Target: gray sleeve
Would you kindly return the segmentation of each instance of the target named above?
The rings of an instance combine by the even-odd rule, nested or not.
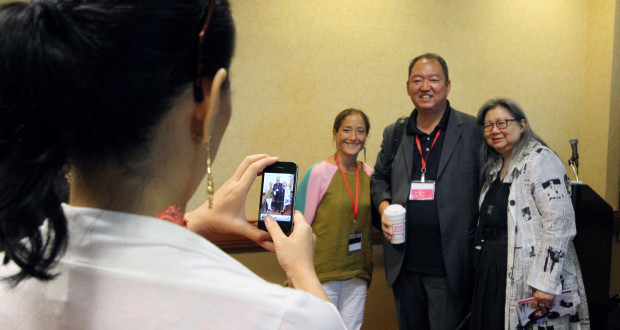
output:
[[[395,124],[394,122],[385,128],[383,134],[383,140],[381,144],[381,149],[377,156],[377,158],[374,169],[374,172],[371,177],[371,195],[372,203],[375,208],[378,208],[379,204],[386,200],[390,202],[392,198],[391,195],[392,191],[391,182],[391,173],[393,156],[392,152],[393,146],[392,147]]]

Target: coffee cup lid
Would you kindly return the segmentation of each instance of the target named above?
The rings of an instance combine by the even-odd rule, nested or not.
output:
[[[406,212],[405,208],[402,205],[398,204],[394,204],[390,205],[385,209],[384,214],[389,215],[399,215]]]

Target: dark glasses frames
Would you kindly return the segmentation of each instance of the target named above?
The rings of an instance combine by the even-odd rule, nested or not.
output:
[[[200,103],[204,100],[204,96],[202,86],[202,78],[201,74],[202,66],[202,50],[207,28],[209,24],[213,11],[214,5],[216,0],[209,0],[207,15],[203,26],[199,34],[197,56],[197,69],[196,76],[194,84],[194,95],[196,102]]]

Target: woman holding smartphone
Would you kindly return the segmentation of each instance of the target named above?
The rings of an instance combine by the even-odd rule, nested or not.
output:
[[[345,109],[336,116],[333,127],[333,136],[336,146],[336,153],[311,166],[301,180],[296,201],[296,209],[301,211],[312,228],[317,238],[315,248],[315,268],[322,285],[331,301],[337,306],[348,329],[358,329],[362,326],[367,289],[371,281],[372,272],[371,225],[370,176],[373,170],[369,165],[357,160],[358,154],[364,149],[370,126],[369,119],[362,111],[355,109]]]
[[[280,329],[285,328],[344,329],[337,309],[330,303],[314,271],[311,229],[299,213],[293,233],[286,237],[272,218],[267,216],[268,234],[247,223],[244,210],[247,193],[258,173],[278,159],[264,154],[246,157],[232,177],[214,193],[211,166],[232,113],[230,86],[227,74],[234,49],[235,28],[227,0],[98,0],[60,0],[5,3],[0,8],[0,214],[1,278],[13,286],[0,289],[0,327],[8,329],[157,329],[165,328],[188,329]],[[266,282],[207,240],[219,232],[242,235],[275,252],[294,289]],[[53,183],[66,163],[71,169],[69,204],[61,204]],[[206,174],[208,200],[195,211],[184,214],[186,205]]]

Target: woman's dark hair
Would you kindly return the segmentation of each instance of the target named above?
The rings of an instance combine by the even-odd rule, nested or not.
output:
[[[368,134],[370,129],[370,123],[368,118],[364,112],[360,110],[353,108],[342,110],[335,118],[333,127],[334,131],[338,132],[343,120],[350,115],[357,114],[361,116],[364,121],[366,128],[366,134]]]
[[[486,115],[490,110],[500,107],[508,111],[516,120],[515,124],[521,125],[522,121],[526,121],[526,125],[520,139],[514,147],[513,147],[511,155],[517,155],[521,153],[530,141],[535,140],[546,146],[545,142],[534,132],[523,110],[516,101],[508,98],[499,98],[489,100],[482,105],[477,115],[477,123],[481,126],[483,126]],[[502,156],[485,142],[482,145],[480,154],[481,170],[482,179],[485,179],[488,174],[490,169],[501,165],[502,161]]]
[[[206,20],[209,0],[100,0],[60,0],[29,3],[18,2],[1,5],[0,10],[0,243],[5,252],[4,265],[11,260],[21,268],[21,272],[7,279],[13,284],[30,277],[46,280],[53,278],[52,268],[64,251],[68,240],[67,223],[54,185],[65,164],[86,172],[95,172],[104,164],[118,164],[131,172],[148,146],[153,128],[171,108],[180,95],[190,87],[198,74],[198,60],[202,63],[200,76],[211,79],[219,68],[229,68],[234,49],[235,35],[234,25],[227,0],[211,0],[216,2],[201,50],[202,58],[198,58],[198,35]]]

